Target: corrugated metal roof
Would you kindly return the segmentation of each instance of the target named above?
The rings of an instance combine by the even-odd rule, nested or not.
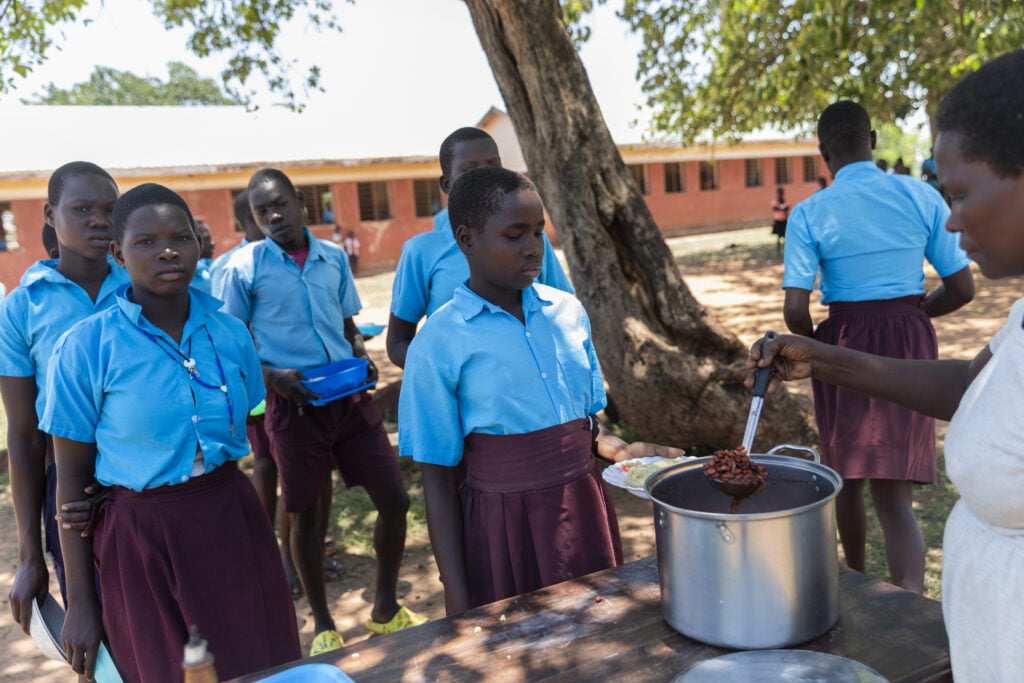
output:
[[[134,107],[0,105],[0,175],[25,177],[48,172],[73,159],[89,160],[113,172],[148,169],[235,166],[300,162],[313,165],[350,162],[366,159],[394,161],[436,158],[436,141],[417,134],[413,126],[399,127],[385,136],[350,134],[336,119],[325,113],[297,113],[278,106],[249,111],[242,107]]]

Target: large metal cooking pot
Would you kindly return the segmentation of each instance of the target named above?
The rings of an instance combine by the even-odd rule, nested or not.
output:
[[[664,619],[682,634],[708,644],[735,649],[782,648],[814,639],[832,627],[838,619],[839,601],[834,499],[843,485],[839,474],[822,464],[816,452],[802,447],[778,446],[765,455],[751,455],[752,459],[768,469],[767,486],[761,495],[742,501],[737,514],[729,514],[730,498],[714,488],[706,478],[702,467],[710,458],[695,459],[651,474],[644,486],[653,503]],[[808,451],[814,455],[814,462],[773,454],[784,448]]]

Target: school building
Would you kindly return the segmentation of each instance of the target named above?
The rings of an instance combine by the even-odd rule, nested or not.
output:
[[[439,189],[437,148],[448,131],[435,135],[411,130],[385,139],[354,136],[343,139],[336,121],[325,115],[299,114],[275,107],[250,112],[240,107],[52,107],[0,104],[0,128],[6,132],[0,159],[0,215],[5,233],[0,241],[0,280],[11,290],[29,264],[45,256],[40,239],[48,177],[57,166],[72,160],[92,160],[112,173],[122,192],[144,182],[162,183],[183,195],[196,217],[211,225],[219,254],[239,242],[232,210],[233,197],[246,187],[252,172],[267,165],[283,169],[302,191],[312,232],[321,238],[342,237],[351,230],[361,243],[360,268],[372,270],[395,266],[403,244],[410,236],[432,229],[432,217],[446,202]],[[813,139],[763,133],[747,136],[737,144],[705,144],[686,147],[661,143],[619,142],[619,148],[662,231],[667,234],[768,223],[776,187],[783,187],[791,205],[817,190],[817,177],[828,175]],[[510,119],[494,107],[476,124],[496,138],[505,167],[527,171]]]

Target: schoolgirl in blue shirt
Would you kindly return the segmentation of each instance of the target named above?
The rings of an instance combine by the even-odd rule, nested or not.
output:
[[[621,564],[622,556],[615,511],[593,455],[598,428],[596,414],[607,402],[586,312],[575,296],[534,282],[542,264],[544,213],[534,185],[521,175],[495,166],[469,171],[455,182],[448,207],[459,246],[469,265],[469,280],[456,289],[453,299],[429,318],[410,346],[399,406],[400,454],[421,463],[430,536],[444,587],[448,614]],[[612,460],[609,451],[628,450],[620,439],[598,437],[596,448]],[[654,445],[638,443],[634,455],[659,453]],[[666,455],[680,455],[675,449],[662,449]]]
[[[391,311],[386,342],[389,359],[399,367],[404,367],[408,345],[415,335],[418,323],[452,298],[453,291],[469,277],[468,264],[456,244],[447,207],[434,215],[434,230],[413,237],[404,244],[393,283]],[[464,127],[456,130],[441,143],[439,158],[442,174],[439,181],[442,192],[448,194],[453,184],[462,173],[483,166],[502,166],[496,143],[488,133],[478,128]],[[573,288],[556,257],[546,234],[543,238],[545,249],[538,282],[572,293]]]
[[[74,671],[91,673],[100,640],[105,633],[114,661],[127,680],[179,681],[181,653],[192,624],[209,641],[219,678],[231,678],[300,658],[295,618],[273,532],[248,479],[237,469],[236,460],[246,455],[245,416],[264,396],[261,369],[247,328],[234,317],[218,311],[222,302],[189,287],[200,255],[193,216],[182,198],[161,185],[145,184],[126,193],[115,206],[112,221],[112,253],[127,270],[132,283],[118,292],[116,306],[76,324],[56,344],[47,385],[47,400],[41,427],[55,438],[59,502],[71,501],[92,477],[111,488],[94,506],[91,538],[65,528],[60,532],[67,565],[69,602],[62,637]],[[104,604],[97,603],[93,565],[97,571]]]
[[[37,262],[26,270],[19,285],[0,305],[0,389],[7,418],[11,482],[19,539],[18,567],[9,597],[13,617],[28,633],[32,599],[43,600],[49,585],[40,532],[40,521],[42,517],[47,549],[52,554],[55,573],[66,603],[64,573],[55,514],[56,477],[50,440],[37,429],[44,406],[48,362],[57,339],[75,323],[114,304],[116,290],[127,281],[127,274],[109,257],[110,215],[119,192],[112,176],[95,164],[79,161],[62,165],[49,178],[43,239],[46,244],[48,231],[53,231],[59,244],[59,258]]]

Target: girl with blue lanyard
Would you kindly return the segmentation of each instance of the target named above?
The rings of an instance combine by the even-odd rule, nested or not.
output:
[[[119,291],[115,306],[74,326],[56,343],[41,428],[54,436],[58,474],[58,502],[74,501],[92,476],[112,488],[95,504],[90,538],[65,528],[60,532],[67,565],[69,605],[62,636],[73,670],[91,675],[100,639],[106,636],[115,662],[127,680],[179,681],[181,652],[193,624],[209,642],[221,680],[278,665],[300,657],[295,617],[272,529],[249,482],[235,463],[248,452],[244,417],[264,396],[262,372],[247,328],[232,316],[218,311],[222,302],[189,287],[200,255],[193,217],[181,196],[159,185],[145,184],[126,193],[115,206],[112,222],[112,254],[131,277],[131,285]],[[94,585],[94,563],[104,599],[101,610]]]

